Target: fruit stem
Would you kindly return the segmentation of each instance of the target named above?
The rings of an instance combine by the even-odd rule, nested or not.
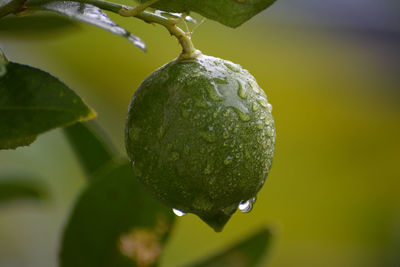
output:
[[[143,11],[138,13],[134,12],[135,8],[125,6],[120,9],[118,13],[122,16],[133,16],[144,21],[148,23],[153,23],[158,24],[164,26],[168,30],[170,34],[176,37],[182,47],[182,51],[177,61],[185,60],[189,60],[194,59],[202,53],[195,48],[191,39],[190,33],[185,32],[180,28],[176,25],[181,21],[174,19],[169,19],[157,14],[149,12]],[[183,20],[186,14],[183,14]]]
[[[182,51],[178,59],[179,61],[182,60],[189,60],[194,59],[201,54],[201,52],[195,48],[192,41],[191,42],[191,37],[189,33],[185,32],[180,28],[176,25],[174,25],[170,27],[166,27],[170,34],[175,36],[178,40],[180,44],[182,47]]]

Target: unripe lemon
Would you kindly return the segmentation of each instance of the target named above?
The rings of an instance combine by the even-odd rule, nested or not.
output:
[[[127,152],[132,164],[134,174],[154,197],[172,208],[188,213],[196,214],[216,231],[220,231],[240,204],[250,206],[267,178],[273,158],[275,135],[274,123],[271,113],[272,107],[267,101],[267,97],[252,75],[240,66],[231,62],[210,56],[200,55],[196,59],[187,61],[172,61],[154,72],[142,82],[132,98],[127,116],[125,138]]]

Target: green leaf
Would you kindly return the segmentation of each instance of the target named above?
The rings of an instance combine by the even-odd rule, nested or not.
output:
[[[140,40],[140,38],[133,35],[125,29],[118,25],[113,21],[99,8],[89,4],[75,2],[69,1],[53,1],[55,2],[50,2],[40,5],[41,9],[55,12],[92,25],[102,28],[125,38],[136,46],[145,51],[146,47],[143,41]]]
[[[42,13],[29,15],[30,16],[19,17],[11,15],[0,19],[0,33],[2,37],[24,38],[31,37],[43,37],[37,35],[50,34],[53,38],[55,34],[61,34],[68,30],[78,29],[78,23],[66,17],[56,14],[52,14],[46,11],[46,15]]]
[[[175,216],[169,208],[160,205],[156,200],[152,199],[135,178],[128,163],[113,166],[107,171],[97,172],[95,177],[77,201],[64,233],[60,257],[60,265],[66,267],[100,267],[153,266],[158,262],[160,254],[167,239]]]
[[[0,178],[0,203],[3,203],[15,200],[22,199],[29,199],[40,200],[46,197],[46,195],[44,190],[43,185],[31,179],[12,179],[8,178],[6,179]]]
[[[188,266],[193,267],[251,267],[260,266],[262,262],[268,251],[271,240],[272,235],[269,229],[263,228],[251,235],[245,239],[239,242],[230,248],[210,258]]]
[[[0,77],[0,149],[9,149],[24,145],[28,145],[34,141],[37,135],[54,128],[66,126],[78,121],[87,120],[95,117],[95,112],[87,106],[79,96],[56,78],[45,72],[35,68],[11,62],[6,67],[6,74]]]
[[[111,146],[110,142],[106,142],[107,138],[100,132],[100,128],[91,121],[87,123],[77,123],[71,126],[64,128],[65,134],[76,154],[80,162],[88,175],[93,173],[98,170],[112,160],[117,154],[115,149]]]
[[[195,0],[161,0],[150,6],[154,8],[170,12],[177,12],[179,13],[192,11],[200,14],[205,17],[219,22],[227,26],[235,28],[239,26],[251,18],[258,13],[270,6],[275,0],[201,0],[203,1]],[[138,0],[142,3],[148,0]]]

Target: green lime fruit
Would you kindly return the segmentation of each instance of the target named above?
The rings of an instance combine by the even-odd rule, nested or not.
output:
[[[196,59],[172,61],[154,72],[142,82],[131,100],[126,122],[125,139],[126,147],[135,175],[153,196],[172,208],[183,213],[195,213],[216,231],[220,231],[238,207],[243,211],[249,210],[258,192],[263,185],[270,170],[274,151],[275,134],[274,123],[271,113],[272,107],[268,102],[265,94],[251,74],[240,66],[229,61],[201,54]]]

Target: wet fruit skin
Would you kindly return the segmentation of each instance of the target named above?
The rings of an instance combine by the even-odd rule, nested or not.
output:
[[[131,101],[126,122],[125,140],[127,152],[132,164],[134,174],[154,197],[169,206],[187,213],[194,213],[217,231],[221,231],[240,203],[255,197],[263,185],[271,167],[274,149],[275,135],[274,122],[271,113],[272,107],[267,101],[266,95],[249,72],[238,65],[218,58],[202,55],[193,60],[187,61],[172,61],[154,72],[144,80],[136,91]]]

